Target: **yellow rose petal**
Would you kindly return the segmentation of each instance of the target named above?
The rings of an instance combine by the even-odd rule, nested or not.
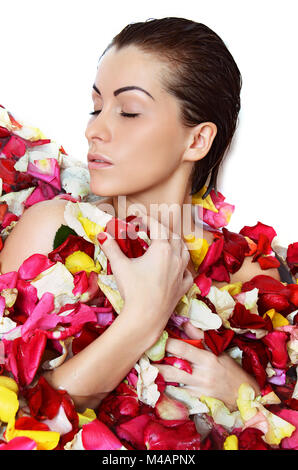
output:
[[[286,437],[290,437],[293,432],[294,432],[296,428],[291,424],[283,420],[284,422],[283,424],[279,423],[279,425],[274,425],[268,418],[269,424],[271,424],[270,428],[264,439],[270,445],[279,445],[282,439]],[[282,418],[276,417],[274,417],[280,419]]]
[[[279,313],[277,311],[273,318],[272,324],[273,324],[274,329],[284,326],[289,325],[289,321],[282,315]]]
[[[253,402],[255,397],[255,393],[253,388],[248,384],[246,383],[242,383],[244,384],[241,384],[238,390],[238,394],[237,405],[240,412],[242,418],[244,422],[247,421],[253,417],[257,412],[257,408],[255,407]]]
[[[65,265],[68,270],[73,274],[83,270],[89,273],[92,271],[99,273],[101,271],[101,267],[98,261],[95,266],[94,260],[88,255],[84,252],[78,250],[66,257],[65,261]]]
[[[289,321],[282,315],[279,313],[273,308],[273,309],[268,310],[263,316],[264,319],[266,316],[266,315],[270,317],[272,321],[273,328],[276,329],[276,328],[284,326],[289,325]]]
[[[177,315],[189,317],[189,311],[192,299],[196,299],[196,295],[201,293],[201,292],[198,286],[194,283],[193,284],[187,293],[188,294],[184,294],[176,306],[175,311]]]
[[[46,139],[47,138],[45,134],[38,128],[30,126],[31,125],[26,125],[26,128],[32,129],[33,133],[34,140]]]
[[[194,234],[190,234],[186,236],[184,236],[184,239],[189,250],[190,255],[193,262],[196,270],[200,265],[204,259],[208,250],[209,246],[208,242],[203,238],[195,238]]]
[[[97,282],[101,290],[108,299],[111,304],[118,314],[120,313],[122,309],[124,304],[124,300],[123,300],[119,291],[115,285],[114,276],[115,275],[99,275]]]
[[[239,281],[239,282],[228,284],[219,288],[221,289],[219,290],[224,291],[228,291],[230,295],[234,296],[235,295],[239,294],[241,291],[242,286],[242,282]]]
[[[227,437],[223,445],[223,449],[226,450],[238,450],[238,439],[236,435],[231,435]]]
[[[216,213],[218,213],[218,208],[217,210],[215,206],[210,195],[210,194],[204,199],[202,199],[203,194],[206,192],[207,188],[204,184],[200,191],[193,195],[192,196],[192,204],[199,205],[206,209],[210,210]]]
[[[236,413],[231,413],[229,410],[221,400],[208,396],[200,396],[200,401],[208,406],[211,415],[215,423],[222,425],[229,428],[233,427],[235,422],[236,417]]]
[[[2,376],[0,376],[0,386],[8,388],[10,390],[11,390],[17,394],[18,392],[18,386],[15,380],[10,377]]]
[[[273,319],[275,312],[276,312],[274,308],[271,309],[266,312],[265,313],[263,316],[264,319],[266,317],[264,316],[269,316],[271,320]]]
[[[86,234],[90,240],[95,241],[96,237],[97,237],[98,233],[104,230],[104,227],[103,227],[96,223],[81,215],[80,216],[79,214],[78,219],[81,223]]]
[[[35,441],[37,445],[37,450],[51,450],[55,448],[59,442],[60,436],[59,432],[49,431],[39,431],[31,430],[15,429],[15,422],[13,418],[8,424],[6,430],[5,437],[8,442],[16,437],[27,437]]]
[[[19,403],[17,395],[14,391],[6,387],[2,386],[0,386],[0,421],[8,422],[14,418],[19,407]]]
[[[85,424],[87,424],[95,419],[96,419],[96,415],[93,409],[91,409],[87,408],[82,414],[78,413],[79,419],[79,427],[81,427]]]
[[[257,397],[256,401],[257,401],[263,405],[277,404],[281,403],[281,401],[277,395],[272,391],[262,396],[261,395]]]

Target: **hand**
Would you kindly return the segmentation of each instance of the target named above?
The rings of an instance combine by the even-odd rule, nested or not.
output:
[[[145,225],[150,224],[150,232],[151,244],[145,253],[141,257],[129,259],[122,251],[116,241],[108,234],[107,240],[102,244],[101,248],[109,260],[120,293],[125,303],[126,312],[130,312],[129,305],[134,307],[130,310],[135,311],[135,307],[139,306],[139,319],[146,328],[157,329],[161,334],[168,320],[182,296],[189,290],[193,283],[193,276],[187,268],[190,258],[186,245],[178,235],[174,239],[171,233],[168,235],[166,227],[155,219],[145,215],[140,217]]]
[[[173,366],[158,364],[154,364],[167,382],[178,382],[182,384],[184,389],[188,390],[190,394],[199,398],[203,395],[219,399],[232,411],[236,409],[236,400],[238,396],[238,390],[241,384],[245,382],[251,385],[255,390],[257,395],[261,391],[255,379],[242,369],[240,365],[226,353],[217,356],[211,352],[206,350],[200,349],[181,340],[169,338],[166,345],[166,351],[175,356],[188,360],[192,368],[192,375]],[[201,339],[205,336],[202,331],[192,325],[189,321],[185,326],[184,330],[191,339]]]

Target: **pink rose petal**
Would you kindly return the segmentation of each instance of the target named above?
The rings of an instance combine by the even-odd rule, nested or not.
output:
[[[119,440],[106,425],[97,419],[96,419],[91,422],[82,426],[82,439],[83,447],[87,450],[118,450],[122,448],[122,444]]]
[[[18,271],[19,277],[24,280],[31,280],[38,276],[42,272],[46,270],[55,264],[55,263],[49,260],[47,256],[40,254],[33,254],[24,261],[20,267]]]
[[[27,437],[15,437],[7,443],[3,444],[0,444],[0,450],[34,450],[38,447],[35,441]]]

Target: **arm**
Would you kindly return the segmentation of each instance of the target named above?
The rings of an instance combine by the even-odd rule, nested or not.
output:
[[[68,391],[74,402],[78,411],[84,411],[87,407],[96,408],[102,399],[122,381],[145,351],[155,343],[159,337],[159,332],[146,329],[136,321],[139,313],[139,307],[129,308],[124,306],[120,314],[103,334],[74,356],[55,369],[44,374],[47,381],[55,388],[62,388]]]
[[[134,319],[139,313],[137,309],[124,307],[121,313],[105,332],[91,344],[82,351],[67,361],[58,368],[43,374],[48,381],[56,388],[65,388],[73,398],[76,405],[84,409],[88,406],[94,406],[98,405],[102,397],[120,383],[144,352],[159,338],[150,331],[144,333],[144,327],[140,328]],[[65,223],[64,216],[64,209],[67,201],[58,199],[40,202],[26,209],[8,237],[0,254],[1,273],[17,271],[24,260],[33,254],[38,253],[46,255],[53,250],[53,242],[56,232],[61,224]]]
[[[255,391],[256,395],[260,395],[260,388],[254,377],[249,374],[233,359],[225,353],[218,356],[207,350],[200,349],[192,345],[176,339],[170,338],[167,340],[166,351],[171,354],[188,360],[192,368],[192,374],[173,366],[161,364],[154,364],[167,382],[179,382],[190,394],[199,398],[202,396],[208,396],[223,401],[230,411],[234,411],[237,409],[236,402],[238,395],[238,389],[242,383],[248,383]],[[191,338],[198,338],[199,331],[192,335],[188,333],[192,330],[197,329],[191,325],[187,332]]]
[[[180,340],[169,338],[167,341],[166,352],[178,357],[184,358],[190,362],[192,369],[192,375],[173,366],[162,364],[154,364],[167,382],[176,382],[186,385],[182,386],[192,395],[199,397],[203,395],[212,397],[223,401],[231,411],[237,410],[236,403],[239,387],[242,383],[246,382],[254,388],[256,395],[260,394],[260,387],[254,377],[248,373],[233,359],[228,354],[222,353],[219,357],[207,350],[202,350],[195,347]],[[260,274],[265,274],[274,278],[280,281],[279,273],[277,269],[262,270],[258,263],[251,263],[252,256],[245,258],[241,268],[234,274],[230,274],[230,283],[241,282],[245,282]],[[190,339],[204,339],[204,332],[187,321],[182,328]],[[204,231],[204,237],[210,245],[213,240],[212,232]],[[219,288],[226,285],[226,282],[220,282],[212,281],[212,285]]]
[[[186,268],[189,258],[188,252],[180,248],[181,241],[175,239],[169,242],[155,240],[143,256],[131,260],[126,257],[115,240],[109,237],[102,248],[110,260],[117,283],[124,302],[124,307],[119,315],[104,333],[84,349],[64,363],[58,368],[44,373],[45,377],[54,388],[64,388],[72,397],[76,406],[83,410],[87,407],[96,407],[104,396],[116,387],[131,369],[145,351],[155,343],[161,334],[178,301],[193,284],[193,278]],[[25,211],[6,241],[0,257],[2,273],[17,270],[25,259],[35,253],[48,254],[53,248],[53,241],[56,231],[64,221],[64,213],[65,201],[57,200],[39,203]]]

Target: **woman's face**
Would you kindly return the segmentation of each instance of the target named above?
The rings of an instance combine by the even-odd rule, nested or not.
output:
[[[161,76],[165,66],[152,55],[144,53],[134,46],[128,46],[118,51],[113,47],[106,52],[99,62],[94,84],[100,93],[92,89],[92,97],[95,111],[101,110],[99,114],[91,116],[86,129],[85,135],[88,141],[89,153],[105,155],[114,165],[96,169],[89,168],[90,174],[90,188],[93,193],[103,196],[112,196],[133,194],[154,187],[167,179],[180,165],[185,147],[187,131],[182,125],[179,118],[179,107],[177,99],[162,89]],[[130,86],[135,86],[143,88],[147,93],[135,89],[118,93],[115,90]],[[120,113],[137,113],[137,117],[125,117]]]

